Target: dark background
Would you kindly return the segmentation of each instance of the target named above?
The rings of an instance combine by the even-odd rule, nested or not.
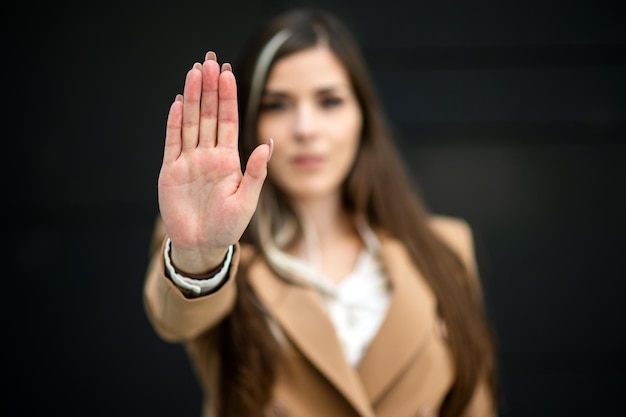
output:
[[[142,287],[152,222],[157,212],[156,182],[161,160],[166,113],[176,93],[181,92],[186,71],[210,49],[216,50],[221,61],[232,61],[245,35],[258,18],[298,3],[326,6],[348,22],[360,40],[388,112],[397,130],[399,145],[429,207],[436,212],[465,218],[473,226],[489,316],[499,342],[503,404],[499,417],[542,416],[621,416],[626,365],[624,360],[626,188],[626,38],[624,16],[616,2],[600,1],[348,1],[206,1],[134,2],[14,3],[4,7],[2,32],[3,84],[3,284],[5,383],[2,406],[25,416],[53,412],[68,416],[199,416],[200,394],[181,347],[160,340],[149,325],[142,306]]]

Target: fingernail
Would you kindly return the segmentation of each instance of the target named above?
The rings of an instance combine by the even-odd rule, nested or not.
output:
[[[269,151],[267,159],[267,162],[269,162],[271,158],[273,152],[274,142],[272,138],[269,138],[267,142],[267,144],[269,147]]]
[[[227,71],[231,71],[232,73],[232,67],[230,63],[223,63],[222,66],[221,70],[222,72]]]
[[[179,101],[181,102],[183,101],[183,97],[182,94],[177,94],[175,98],[175,101]]]
[[[194,62],[193,69],[197,69],[201,70],[202,69],[202,65],[200,63],[196,62],[195,64]]]
[[[208,51],[205,56],[205,60],[211,60],[216,61],[217,59],[215,52],[211,51]]]

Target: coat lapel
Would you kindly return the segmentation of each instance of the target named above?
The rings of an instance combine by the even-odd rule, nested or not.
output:
[[[340,341],[336,335],[334,327],[323,308],[314,290],[289,283],[275,275],[264,262],[255,262],[250,271],[250,281],[256,293],[278,323],[285,334],[299,351],[319,370],[353,406],[363,417],[373,417],[374,415],[367,396],[357,373],[346,361]]]
[[[418,353],[432,327],[432,320],[435,313],[436,304],[433,294],[420,273],[414,265],[405,249],[396,241],[388,237],[379,236],[381,244],[381,259],[392,288],[392,299],[385,319],[361,362],[358,371],[371,404],[375,405],[405,368],[406,364]]]

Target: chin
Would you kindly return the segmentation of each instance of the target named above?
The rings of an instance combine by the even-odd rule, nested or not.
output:
[[[339,191],[339,187],[333,187],[307,186],[300,184],[296,186],[285,189],[286,193],[293,198],[298,200],[302,200],[321,199],[336,195]]]

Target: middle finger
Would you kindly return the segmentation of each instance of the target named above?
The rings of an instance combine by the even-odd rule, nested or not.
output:
[[[217,118],[218,108],[218,83],[220,68],[214,52],[208,52],[205,61],[202,66],[203,77],[202,80],[202,93],[200,105],[199,147],[216,147],[216,141]]]

